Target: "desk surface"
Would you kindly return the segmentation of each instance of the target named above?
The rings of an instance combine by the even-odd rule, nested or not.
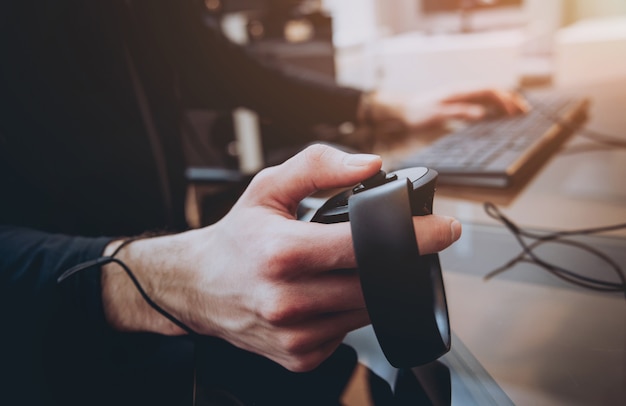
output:
[[[487,272],[518,253],[503,241],[512,238],[501,228],[488,230],[471,224],[492,224],[493,220],[487,219],[480,204],[456,199],[448,195],[438,201],[440,211],[459,217],[466,224],[464,239],[442,256],[453,328],[473,354],[516,404],[551,405],[626,404],[626,302],[622,295],[592,292],[566,285],[532,265],[519,265],[507,274],[485,283],[477,272],[480,268]],[[510,204],[502,208],[508,216],[523,226],[553,230],[585,228],[626,222],[626,149],[583,150],[575,153],[577,147],[590,142],[575,137],[542,170]],[[626,115],[621,111],[626,99],[626,80],[620,84],[612,83],[599,84],[579,90],[589,95],[592,101],[588,128],[626,138]],[[622,268],[626,268],[626,230],[612,233],[615,238],[589,238],[587,242],[609,254]],[[606,264],[592,263],[589,256],[566,251],[552,254],[555,259],[607,276]]]
[[[485,282],[483,276],[519,253],[519,248],[507,231],[499,227],[476,225],[468,225],[465,230],[467,237],[441,255],[452,327],[460,339],[515,404],[554,405],[626,404],[626,301],[623,295],[615,293],[600,293],[569,285],[531,264],[520,264],[505,273]],[[564,266],[615,281],[615,275],[584,252],[568,249],[559,250],[553,247],[545,249],[545,255]],[[588,237],[581,240],[604,251],[620,264],[626,264],[626,239],[610,237]]]
[[[626,299],[618,293],[600,293],[568,285],[530,264],[521,264],[489,281],[482,277],[520,252],[513,236],[484,212],[483,201],[502,201],[503,191],[457,191],[453,188],[440,188],[434,205],[437,213],[455,216],[465,225],[461,240],[441,254],[452,328],[458,339],[515,405],[553,405],[626,404]],[[510,196],[499,206],[505,214],[521,226],[542,230],[564,230],[602,226],[626,222],[626,149],[586,148],[594,143],[574,136],[523,189]],[[626,101],[626,76],[621,83],[600,83],[576,90],[591,97],[592,104],[587,128],[626,138],[626,115],[622,112]],[[626,270],[626,229],[605,235],[585,238],[584,242],[604,252]],[[614,278],[607,266],[582,253],[547,249],[546,253],[556,260],[597,276]]]

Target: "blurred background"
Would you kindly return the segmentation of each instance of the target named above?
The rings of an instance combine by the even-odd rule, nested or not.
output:
[[[467,84],[514,86],[520,84],[533,85],[551,82],[563,84],[573,82],[605,79],[626,69],[626,3],[622,0],[274,0],[256,1],[234,0],[206,0],[207,9],[220,15],[222,27],[233,40],[244,43],[264,54],[271,54],[288,62],[335,76],[340,83],[366,88],[426,90],[434,88]]]
[[[467,88],[490,86],[509,88],[565,87],[593,85],[620,77],[626,70],[626,1],[622,0],[205,0],[207,24],[216,24],[231,40],[246,47],[254,54],[312,75],[323,75],[341,84],[367,90],[376,89],[388,91],[416,92],[435,97]],[[201,133],[213,133],[212,142],[232,155],[231,166],[239,166],[243,172],[253,173],[265,164],[278,160],[271,157],[274,146],[266,144],[269,139],[284,141],[287,137],[262,135],[271,131],[290,133],[294,130],[265,125],[250,111],[238,111],[232,116],[219,116],[214,113],[191,111],[192,121]],[[317,128],[311,139],[324,139]]]

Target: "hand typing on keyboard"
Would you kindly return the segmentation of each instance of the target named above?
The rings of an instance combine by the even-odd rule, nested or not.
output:
[[[428,128],[442,125],[452,119],[475,121],[490,117],[503,115],[512,116],[527,112],[529,107],[524,98],[516,92],[496,89],[482,89],[456,93],[443,97],[428,95],[403,94],[380,91],[369,93],[362,100],[360,111],[360,116],[363,121],[375,124],[390,124],[398,128],[411,130]]]
[[[508,187],[520,180],[527,179],[545,163],[575,131],[586,119],[588,102],[586,98],[553,93],[530,97],[527,102],[534,108],[526,108],[512,99],[501,103],[500,107],[506,114],[495,116],[485,116],[485,120],[461,126],[449,132],[425,147],[406,154],[393,164],[391,170],[416,166],[422,166],[434,169],[439,173],[439,184],[451,184],[471,186]],[[528,110],[528,114],[521,115],[515,113]],[[457,97],[452,97],[452,103],[456,103]],[[461,95],[461,101],[466,97]]]

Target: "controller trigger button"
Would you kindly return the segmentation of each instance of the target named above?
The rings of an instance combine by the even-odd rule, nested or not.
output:
[[[362,184],[364,187],[369,189],[383,184],[387,182],[386,181],[387,175],[385,171],[381,170],[380,171],[371,177],[362,181]]]
[[[385,182],[389,182],[397,180],[398,178],[397,174],[393,173],[392,174],[388,174],[385,179]]]

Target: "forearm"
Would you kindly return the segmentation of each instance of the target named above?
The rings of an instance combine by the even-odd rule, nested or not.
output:
[[[222,108],[247,107],[270,119],[287,121],[300,127],[320,123],[339,123],[355,119],[357,106],[361,92],[351,88],[338,86],[331,78],[294,69],[256,57],[248,52],[241,46],[231,42],[215,27],[210,27],[202,20],[202,2],[164,2],[156,7],[155,2],[140,2],[139,6],[147,8],[146,12],[140,12],[145,26],[153,32],[170,62],[180,73],[180,86],[186,101],[197,107]]]

